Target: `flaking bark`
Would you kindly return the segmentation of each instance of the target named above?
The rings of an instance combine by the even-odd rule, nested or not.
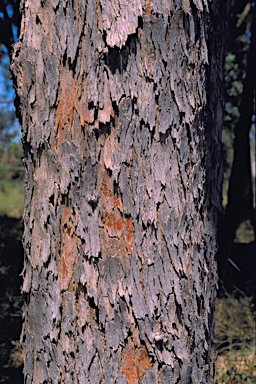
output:
[[[221,34],[221,24],[209,29],[215,14],[221,19],[218,0],[212,1],[210,11],[208,1],[122,0],[69,0],[23,0],[21,7],[23,16],[20,40],[15,49],[12,68],[16,82],[22,123],[26,173],[25,190],[24,238],[25,260],[23,291],[25,295],[23,337],[25,348],[25,383],[129,383],[211,383],[213,379],[213,310],[217,277],[215,260],[217,210],[220,206],[220,176],[219,161],[222,102],[220,91],[222,51],[221,40],[216,44],[216,31]],[[207,36],[210,32],[213,43],[209,44]]]

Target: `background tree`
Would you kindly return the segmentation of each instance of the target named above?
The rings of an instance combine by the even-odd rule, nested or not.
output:
[[[215,260],[217,211],[220,207],[221,178],[220,155],[222,108],[221,88],[224,32],[221,17],[225,12],[223,2],[219,1],[118,1],[55,1],[38,2],[26,0],[22,3],[23,25],[19,43],[15,47],[12,66],[19,98],[26,172],[24,232],[25,264],[23,291],[25,296],[23,338],[25,346],[25,383],[60,382],[89,383],[190,383],[209,383],[213,381],[213,311],[217,278]]]
[[[255,188],[253,192],[253,182],[255,185],[255,175],[253,180],[251,167],[253,148],[251,148],[250,141],[255,147],[255,134],[252,129],[255,112],[255,101],[256,79],[255,73],[256,59],[255,51],[256,37],[256,8],[254,2],[242,1],[244,2],[233,2],[231,16],[229,20],[230,32],[227,49],[226,64],[226,113],[224,125],[224,142],[228,150],[226,178],[224,184],[224,201],[226,206],[220,228],[220,247],[219,254],[221,279],[228,289],[227,275],[230,271],[227,267],[227,261],[233,262],[231,269],[234,268],[234,262],[239,265],[244,283],[251,281],[247,288],[249,294],[256,294],[255,289],[256,275],[252,276],[256,244],[255,240],[256,230],[255,203]],[[251,242],[248,246],[248,253],[246,248],[237,247],[234,242],[237,230],[242,222],[247,222],[251,227],[250,236],[244,232],[242,242]],[[246,286],[238,286],[244,291]],[[232,281],[234,285],[238,284],[238,281]],[[236,247],[240,251],[238,256]]]

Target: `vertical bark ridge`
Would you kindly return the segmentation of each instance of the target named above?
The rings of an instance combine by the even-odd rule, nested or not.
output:
[[[17,78],[17,90],[21,106],[26,173],[26,197],[24,246],[26,254],[23,291],[28,299],[24,307],[25,383],[179,383],[211,383],[212,343],[211,337],[212,307],[215,293],[216,273],[214,258],[216,209],[210,200],[206,184],[206,153],[205,114],[207,110],[206,89],[208,2],[199,0],[189,1],[134,1],[111,2],[106,0],[84,1],[44,1],[27,0],[22,2],[23,26],[20,41],[16,46],[13,62],[13,71]]]

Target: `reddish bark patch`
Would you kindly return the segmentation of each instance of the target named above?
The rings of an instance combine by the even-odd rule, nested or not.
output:
[[[122,229],[123,225],[123,222],[119,212],[119,215],[118,213],[113,211],[114,212],[106,213],[104,216],[103,223],[104,221],[109,231],[114,232],[114,236],[120,237],[120,233]]]
[[[151,13],[152,7],[152,0],[148,0],[146,1],[145,12],[148,17]]]
[[[125,227],[126,231],[125,235],[126,245],[128,251],[132,251],[134,248],[134,227],[132,218],[128,218],[125,223]]]
[[[115,195],[114,198],[114,206],[122,210],[123,208],[122,207],[122,203],[120,199],[120,198]]]
[[[78,239],[75,233],[73,232],[75,219],[72,213],[72,207],[64,206],[62,214],[62,222],[61,226],[62,230],[61,246],[59,264],[58,262],[59,270],[59,277],[60,281],[61,289],[67,289],[69,284],[72,279],[73,274],[74,270],[74,265],[77,259],[78,255]]]
[[[134,234],[134,225],[132,217],[126,217],[123,213],[124,209],[121,197],[116,192],[114,193],[113,181],[112,177],[108,175],[105,170],[100,173],[101,186],[100,184],[102,208],[101,222],[103,247],[101,248],[108,252],[113,253],[113,249],[122,256],[126,256],[130,253],[135,251]],[[114,246],[113,242],[117,243]]]
[[[111,183],[107,182],[109,183],[106,182],[110,180],[104,179],[103,178],[102,184],[102,188],[101,190],[103,194],[106,198],[111,198],[111,186],[109,184]]]
[[[129,341],[128,345],[124,347],[123,351],[121,353],[121,371],[122,375],[126,376],[128,383],[131,384],[141,383],[146,372],[145,371],[153,368],[149,357],[147,351],[145,347],[138,347],[140,348],[135,347],[131,341]]]
[[[80,118],[81,126],[84,126],[86,121],[88,123],[93,123],[94,121],[94,109],[89,109],[89,106],[87,102],[81,102],[79,103],[80,109]]]
[[[190,1],[188,0],[184,0],[183,3],[185,9],[189,11],[190,9]]]
[[[71,129],[74,122],[74,111],[76,110],[79,116],[80,120],[81,126],[83,126],[87,123],[92,123],[94,120],[94,109],[90,109],[87,100],[85,96],[86,83],[78,78],[78,79],[73,77],[73,72],[66,68],[64,68],[60,76],[60,84],[58,102],[57,101],[56,118],[57,136],[58,142],[62,141],[62,129],[67,123]]]
[[[63,235],[62,245],[61,256],[61,265],[60,276],[61,282],[63,286],[67,286],[69,282],[71,279],[73,272],[75,260],[76,260],[78,255],[77,244],[77,237],[75,236],[70,236],[69,234],[65,233]]]
[[[72,75],[72,72],[66,69],[65,68],[61,74],[60,83],[60,91],[58,104],[56,112],[56,125],[58,130],[64,126],[68,121],[71,125],[73,122],[74,103],[77,99],[78,89],[76,82]]]

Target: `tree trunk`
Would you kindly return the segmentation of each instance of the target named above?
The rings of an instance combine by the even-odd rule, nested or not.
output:
[[[215,260],[217,211],[220,206],[220,132],[222,107],[220,87],[222,67],[221,24],[216,23],[215,16],[220,18],[219,1],[213,0],[209,12],[207,0],[182,1],[108,0],[23,0],[22,5],[23,18],[20,40],[14,51],[12,69],[15,77],[22,121],[26,172],[25,191],[24,237],[25,259],[23,291],[25,295],[23,335],[25,354],[25,383],[184,383],[211,383],[213,379],[213,311],[217,277]],[[207,40],[207,34],[211,35],[211,44]]]

